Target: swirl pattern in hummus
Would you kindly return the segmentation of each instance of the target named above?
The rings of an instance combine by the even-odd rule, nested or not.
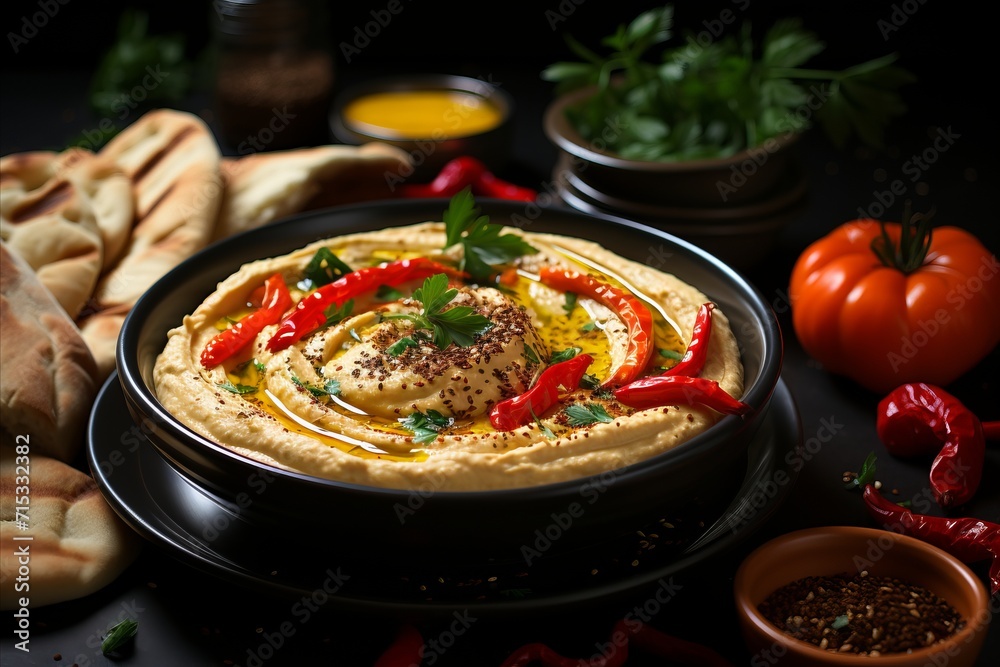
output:
[[[700,305],[710,299],[674,276],[616,255],[594,243],[575,238],[515,231],[539,251],[514,262],[520,276],[512,287],[462,285],[454,302],[489,318],[493,325],[469,347],[436,348],[428,339],[392,354],[391,346],[412,331],[406,319],[391,316],[418,313],[421,305],[410,296],[419,281],[398,287],[402,295],[373,292],[357,299],[347,317],[276,353],[266,347],[277,326],[267,326],[242,356],[208,370],[200,364],[200,352],[219,331],[248,312],[248,302],[268,277],[280,272],[297,302],[304,294],[294,288],[318,248],[327,247],[353,269],[415,255],[454,265],[456,249],[444,249],[444,225],[432,221],[413,226],[344,236],[314,243],[287,255],[248,263],[227,279],[172,332],[154,367],[155,390],[163,406],[194,431],[258,462],[320,477],[382,488],[422,488],[432,479],[435,490],[486,490],[532,486],[587,477],[642,461],[683,443],[718,421],[723,415],[699,405],[670,405],[641,411],[628,408],[600,389],[568,388],[560,404],[530,423],[510,431],[495,431],[486,414],[495,403],[526,391],[554,353],[573,347],[595,358],[587,373],[605,379],[626,358],[628,330],[619,317],[604,305],[582,296],[573,304],[565,295],[531,278],[541,265],[559,265],[590,273],[633,291],[649,304],[655,320],[655,347],[683,353]],[[715,308],[708,357],[701,374],[738,399],[743,393],[743,365],[726,314]],[[434,411],[448,420],[430,440],[417,438],[405,419]],[[610,419],[575,427],[564,411],[565,406],[601,404]],[[671,362],[656,353],[643,374],[655,374]]]

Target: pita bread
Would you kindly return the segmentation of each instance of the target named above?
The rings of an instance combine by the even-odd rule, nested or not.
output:
[[[1,606],[5,611],[20,606],[20,598],[27,598],[28,606],[34,608],[83,597],[99,590],[113,581],[137,557],[140,547],[139,536],[126,526],[107,503],[92,477],[60,461],[34,453],[34,437],[28,444],[31,453],[19,461],[15,448],[7,446],[2,447],[0,466],[0,544],[4,557],[0,563]],[[24,554],[31,572],[27,590],[16,590],[19,562],[18,554]],[[30,501],[27,505],[17,503],[24,476],[29,477]],[[15,522],[25,519],[27,528],[23,529]]]
[[[101,276],[86,310],[76,319],[103,375],[109,374],[115,367],[114,348],[124,316],[140,296],[160,278],[182,261],[207,244],[215,224],[222,192],[219,149],[208,126],[196,115],[172,110],[156,110],[147,113],[108,142],[99,155],[113,162],[130,178],[135,206],[135,223],[121,258]]]
[[[193,114],[170,110],[150,111],[108,142],[99,154],[118,165],[131,180],[135,201],[135,223],[124,257],[102,277],[94,297],[101,308],[132,303],[165,273],[206,244],[214,227],[221,196],[220,153],[212,133],[205,123]]]
[[[411,163],[409,155],[400,148],[375,142],[360,146],[334,145],[288,151],[259,153],[239,158],[223,158],[222,169],[225,190],[214,235],[215,241],[297,213],[320,208],[393,196],[385,174],[397,174]]]
[[[127,239],[132,218],[132,205],[129,179],[112,163],[99,160],[91,153],[82,149],[72,149],[63,153],[39,152],[17,154],[0,158],[0,237],[37,272],[41,281],[56,297],[65,310],[74,317],[81,311],[97,284],[101,272],[108,266]]]
[[[74,323],[26,262],[0,242],[0,333],[4,342],[0,348],[0,418],[2,422],[3,442],[13,441],[19,434],[31,434],[32,451],[66,461],[72,461],[82,446],[84,429],[99,383],[96,364]]]

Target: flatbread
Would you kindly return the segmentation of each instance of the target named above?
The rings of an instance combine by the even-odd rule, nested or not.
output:
[[[4,443],[13,442],[18,435],[31,434],[32,451],[66,461],[74,460],[82,446],[85,424],[99,386],[97,366],[77,327],[26,262],[0,241],[0,335],[3,341],[0,347],[0,432]]]
[[[95,289],[101,273],[109,267],[124,247],[132,223],[131,181],[113,163],[103,160],[83,149],[71,149],[61,153],[40,151],[10,155],[0,159],[0,237],[37,272],[41,281],[71,316],[79,314]]]
[[[147,113],[108,142],[98,155],[113,162],[131,179],[135,210],[135,222],[121,258],[101,276],[90,302],[77,321],[103,375],[109,374],[115,368],[114,347],[124,315],[144,292],[171,269],[207,244],[214,228],[222,193],[219,149],[209,127],[194,114],[171,110],[156,110]]]
[[[1,609],[8,610],[25,606],[34,608],[80,598],[100,590],[116,579],[138,555],[140,548],[139,536],[125,525],[105,500],[92,477],[60,461],[35,453],[33,437],[28,443],[21,442],[22,459],[15,448],[4,445],[0,454],[0,545],[4,557],[0,561]],[[21,566],[28,568],[28,576],[19,576]],[[25,497],[23,486],[28,486],[30,493]],[[26,598],[27,605],[21,605],[21,598]],[[22,585],[17,589],[19,577]]]
[[[388,175],[403,173],[410,165],[410,157],[404,150],[389,145],[375,142],[359,146],[331,145],[312,148],[254,154],[238,158],[223,158],[222,165],[224,194],[213,239],[218,240],[297,213],[337,205],[392,197]]]

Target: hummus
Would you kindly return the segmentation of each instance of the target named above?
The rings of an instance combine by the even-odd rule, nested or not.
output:
[[[423,279],[356,295],[334,320],[284,349],[273,351],[267,346],[279,325],[269,323],[241,353],[210,369],[202,365],[201,354],[210,340],[258,307],[261,287],[270,276],[281,274],[295,303],[312,293],[312,286],[302,283],[306,266],[321,248],[327,248],[352,270],[405,258],[424,257],[454,268],[461,255],[461,245],[446,249],[444,224],[430,223],[343,236],[310,244],[287,255],[250,262],[224,281],[170,335],[154,367],[155,391],[163,406],[194,431],[260,463],[349,483],[397,489],[484,490],[533,486],[604,473],[652,457],[694,437],[724,416],[702,405],[665,405],[640,411],[617,402],[612,393],[592,382],[606,379],[629,358],[629,328],[618,313],[594,299],[557,291],[536,279],[541,266],[561,266],[583,272],[637,296],[652,314],[654,352],[639,375],[658,375],[685,352],[700,306],[710,300],[697,289],[669,274],[613,254],[595,243],[569,237],[504,230],[522,237],[539,252],[525,255],[505,266],[507,279],[487,286],[451,283],[456,292],[445,308],[462,307],[490,321],[466,347],[453,343],[442,349],[415,322],[425,305],[413,295]],[[561,387],[558,404],[512,430],[495,430],[488,415],[494,406],[531,388],[542,371],[568,352],[592,356],[586,387]],[[744,375],[737,344],[724,312],[714,309],[708,356],[701,373],[735,398],[742,396]],[[584,425],[566,416],[571,405],[600,408],[600,418]]]

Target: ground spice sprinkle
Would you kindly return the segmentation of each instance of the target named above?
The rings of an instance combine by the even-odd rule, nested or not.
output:
[[[925,588],[895,578],[869,575],[866,571],[854,575],[814,576],[802,578],[776,590],[758,606],[760,612],[771,622],[787,634],[832,652],[863,654],[873,656],[889,653],[903,653],[933,645],[962,629],[966,623],[949,603]]]

